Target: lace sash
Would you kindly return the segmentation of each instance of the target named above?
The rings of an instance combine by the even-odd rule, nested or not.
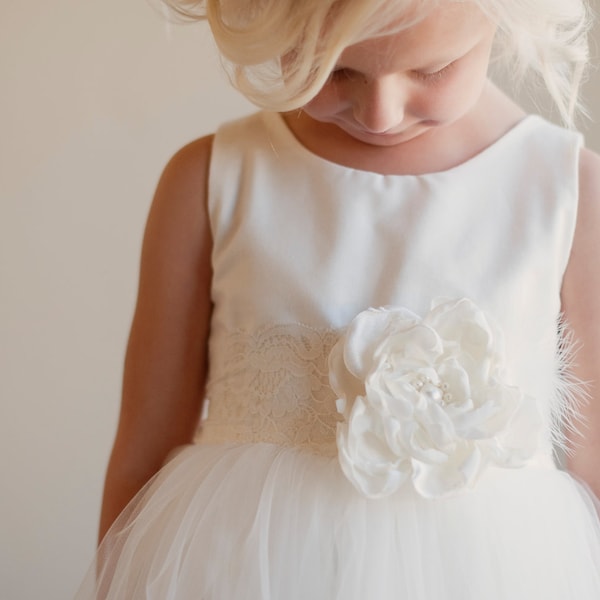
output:
[[[336,398],[328,383],[328,356],[339,336],[338,332],[325,329],[321,330],[298,324],[266,325],[254,333],[239,331],[219,335],[219,345],[211,355],[211,374],[207,391],[208,413],[202,423],[198,440],[203,443],[240,442],[266,442],[301,448],[320,455],[333,456],[337,453],[335,439],[336,424],[341,418],[335,407]]]

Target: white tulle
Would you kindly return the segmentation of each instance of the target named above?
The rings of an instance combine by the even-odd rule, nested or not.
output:
[[[590,496],[566,474],[552,469],[489,470],[475,489],[458,497],[427,501],[408,489],[378,500],[366,499],[343,477],[336,460],[270,444],[238,445],[193,446],[183,449],[143,491],[110,531],[78,597],[111,600],[231,600],[235,599],[270,600],[457,600],[562,600],[569,598],[596,600],[600,582],[600,530]]]

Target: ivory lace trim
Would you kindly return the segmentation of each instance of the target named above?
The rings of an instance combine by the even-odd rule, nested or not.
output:
[[[336,331],[312,328],[301,324],[268,325],[252,333],[242,331],[230,332],[224,335],[213,363],[207,393],[209,405],[208,414],[201,427],[199,439],[202,443],[241,442],[265,442],[303,448],[317,454],[333,456],[337,453],[335,440],[336,424],[341,418],[336,409],[336,396],[329,386],[328,373],[328,356],[339,335]]]

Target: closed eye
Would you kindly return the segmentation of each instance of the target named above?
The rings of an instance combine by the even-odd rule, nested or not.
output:
[[[458,61],[456,60],[449,63],[441,68],[434,71],[413,71],[414,76],[418,79],[428,82],[433,82],[437,81],[441,79],[449,73],[456,65]]]

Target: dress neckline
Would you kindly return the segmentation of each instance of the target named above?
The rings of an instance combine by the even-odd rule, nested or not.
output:
[[[359,177],[370,177],[386,179],[415,179],[419,180],[450,176],[456,173],[462,173],[465,169],[474,168],[478,163],[482,163],[503,150],[509,143],[531,127],[537,122],[543,120],[540,116],[533,114],[528,114],[517,122],[501,136],[472,157],[448,169],[419,174],[384,174],[373,171],[365,170],[340,164],[320,156],[309,150],[300,142],[289,128],[282,115],[276,112],[263,111],[262,115],[268,127],[270,133],[279,137],[286,147],[297,153],[302,160],[311,162],[323,169],[342,175],[351,175]]]

